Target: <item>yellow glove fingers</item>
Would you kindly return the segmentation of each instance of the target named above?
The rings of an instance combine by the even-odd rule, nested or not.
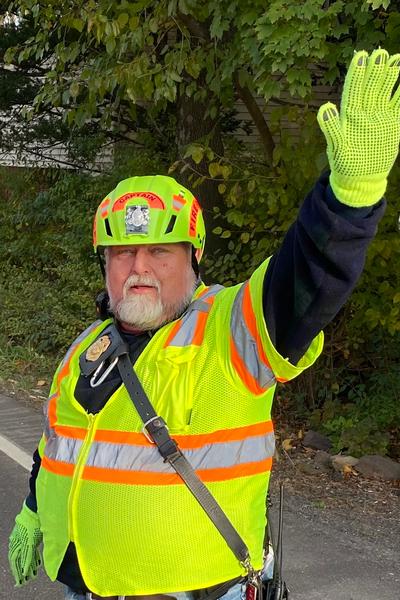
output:
[[[317,116],[318,122],[327,142],[327,151],[329,157],[335,154],[335,151],[344,141],[340,123],[337,107],[332,103],[329,102],[322,105],[319,109]]]
[[[31,544],[28,544],[24,552],[21,553],[22,567],[22,572],[24,577],[28,575],[33,558],[33,550],[34,550]]]
[[[363,99],[363,108],[366,113],[374,113],[377,107],[378,93],[380,91],[387,69],[387,65],[389,56],[386,50],[382,49],[379,49],[372,52],[372,53],[368,60],[365,76]]]
[[[24,575],[25,582],[26,581],[30,581],[36,578],[38,574],[38,569],[41,563],[36,558],[32,563],[28,570]]]
[[[400,69],[400,54],[396,54],[389,58],[381,89],[378,95],[377,105],[381,106],[385,109],[389,107],[389,105],[393,92],[394,87],[399,75]]]
[[[364,84],[364,79],[366,70],[368,54],[366,51],[359,51],[354,55],[349,67],[345,80],[343,88],[341,107],[341,112],[344,113],[348,110],[351,111],[357,111],[362,109],[362,92]]]
[[[399,84],[393,94],[389,104],[390,108],[393,109],[398,112],[400,111],[400,84]],[[397,62],[398,72],[400,69],[400,54],[396,54],[398,55],[394,55],[399,58],[397,58]]]
[[[23,580],[23,572],[20,554],[20,545],[15,543],[10,546],[9,553],[9,560],[13,577],[17,586],[22,584]]]

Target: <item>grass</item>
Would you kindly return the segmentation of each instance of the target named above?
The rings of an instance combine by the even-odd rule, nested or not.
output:
[[[34,348],[27,346],[22,346],[7,342],[4,338],[0,338],[0,387],[2,392],[6,394],[19,395],[25,398],[35,401],[43,401],[47,398],[50,387],[52,375],[56,367],[56,359],[50,356],[46,356],[36,352]]]

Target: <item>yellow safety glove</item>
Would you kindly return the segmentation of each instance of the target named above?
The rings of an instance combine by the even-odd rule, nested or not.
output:
[[[38,568],[41,564],[41,558],[39,549],[42,539],[42,534],[40,530],[40,524],[38,515],[29,509],[24,502],[22,510],[17,516],[15,520],[15,525],[9,539],[9,564],[16,583],[16,588],[37,577]]]
[[[372,205],[382,198],[386,188],[388,175],[398,154],[400,135],[400,88],[394,89],[400,71],[400,53],[390,57],[384,49],[377,49],[369,57],[366,51],[355,52],[345,79],[341,102],[340,115],[334,103],[327,103],[321,106],[318,113],[318,122],[327,142],[327,155],[331,170],[330,183],[333,191],[338,200],[347,205],[356,207]]]

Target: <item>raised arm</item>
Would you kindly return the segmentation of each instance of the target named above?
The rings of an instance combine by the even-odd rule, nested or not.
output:
[[[327,141],[327,151],[331,173],[321,178],[305,201],[297,219],[287,234],[279,252],[271,260],[264,282],[264,313],[269,333],[279,353],[295,364],[318,332],[332,320],[350,295],[363,269],[368,244],[375,234],[377,225],[384,211],[384,201],[380,201],[387,186],[387,177],[397,155],[400,135],[400,90],[393,91],[399,73],[400,55],[389,57],[386,51],[380,49],[369,55],[365,52],[356,53],[350,65],[344,85],[340,113],[332,103],[324,104],[319,110],[318,121]]]

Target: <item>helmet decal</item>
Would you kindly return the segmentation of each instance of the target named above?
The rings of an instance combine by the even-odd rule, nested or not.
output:
[[[189,223],[189,236],[191,237],[195,237],[196,235],[196,227],[197,217],[200,210],[200,207],[196,198],[194,198],[193,201],[192,206]]]
[[[93,246],[96,252],[98,244],[97,243],[97,221],[95,217],[93,224],[93,236],[92,234],[93,240]]]
[[[100,209],[102,218],[106,218],[108,215],[108,211],[110,202],[111,202],[110,198],[107,197],[100,205],[99,209]]]
[[[177,194],[173,195],[173,209],[177,211],[178,212],[181,210],[186,203],[186,201],[183,196],[183,194],[181,191],[180,194],[176,195]]]
[[[135,198],[142,198],[148,201],[148,205],[152,208],[161,209],[161,210],[165,209],[165,205],[163,201],[159,196],[154,193],[150,192],[132,192],[123,195],[115,200],[112,211],[115,212],[124,209],[126,204],[128,200]]]
[[[135,205],[133,206],[128,206],[126,209],[125,218],[126,234],[141,234],[148,235],[148,228],[150,219],[149,208],[147,205]]]

